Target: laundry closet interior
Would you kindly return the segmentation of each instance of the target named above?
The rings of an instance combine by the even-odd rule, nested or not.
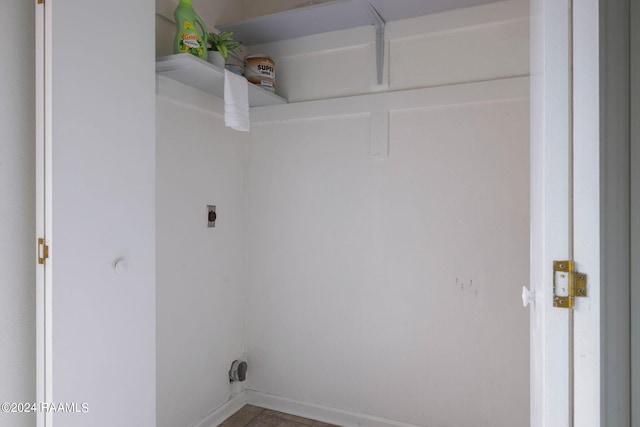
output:
[[[194,1],[194,7],[211,31],[242,20],[257,27],[275,16],[288,16],[293,22],[301,11],[318,10],[305,15],[314,34],[250,44],[245,52],[266,54],[276,61],[276,94],[287,102],[250,108],[251,131],[242,133],[224,126],[223,99],[158,72],[156,84],[156,411],[158,427],[207,426],[244,401],[302,415],[325,417],[328,421],[369,420],[370,425],[511,427],[529,423],[529,313],[519,305],[519,293],[529,274],[529,12],[528,1],[333,2],[297,7],[301,0]],[[332,27],[323,8],[346,6],[339,3],[359,3],[368,22],[366,3],[378,8],[381,16],[399,14],[418,3],[433,3],[427,14],[386,21],[381,53],[376,44],[376,27],[366,23],[335,31],[315,30]],[[171,19],[175,2],[158,0],[156,14],[156,57],[171,55],[175,26]],[[248,361],[247,381],[230,385],[228,369],[235,359]],[[207,227],[207,205],[216,206],[215,227]],[[347,20],[346,14],[329,13],[336,20]],[[272,30],[287,35],[285,26]]]

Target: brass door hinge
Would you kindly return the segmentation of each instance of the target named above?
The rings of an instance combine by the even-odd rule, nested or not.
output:
[[[37,0],[37,4],[44,4],[45,0]]]
[[[46,260],[49,256],[49,248],[47,244],[45,243],[45,239],[43,238],[38,238],[38,264],[45,264]]]
[[[574,306],[574,297],[587,297],[587,276],[586,274],[575,271],[575,263],[572,261],[554,261],[553,266],[553,275],[554,273],[553,284],[554,306],[556,307],[572,309]]]

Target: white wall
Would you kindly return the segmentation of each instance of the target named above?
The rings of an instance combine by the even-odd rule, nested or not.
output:
[[[528,277],[529,247],[528,100],[515,100],[436,109],[395,110],[390,115],[390,159],[374,161],[369,154],[369,120],[368,114],[254,124],[250,149],[248,192],[249,279],[248,334],[251,389],[291,399],[419,425],[440,426],[510,426],[529,424],[529,351],[528,312],[519,305],[520,286]],[[422,28],[423,34],[402,30],[403,22],[390,26],[388,88],[402,89],[528,74],[528,9],[526,3],[511,2],[477,8],[472,20],[469,9],[403,23],[405,28]],[[370,44],[323,52],[318,48],[331,34],[255,48],[277,54],[280,91],[295,100],[359,93],[381,89],[370,86],[373,67]],[[494,15],[493,22],[477,23]],[[305,43],[314,52],[304,54]]]
[[[0,402],[29,402],[35,400],[35,249],[35,123],[34,86],[35,82],[34,25],[33,2],[12,2],[3,3],[3,11],[0,15],[0,51],[5,59],[0,62],[0,163],[0,287],[2,294],[0,306]],[[35,416],[31,414],[0,413],[0,425],[10,427],[32,427],[35,423]]]
[[[220,100],[210,113],[159,97],[157,103],[157,326],[158,425],[195,425],[234,395],[226,377],[229,363],[246,350],[249,355],[249,388],[267,394],[420,425],[508,426],[528,424],[528,313],[519,306],[520,283],[528,277],[528,100],[520,99],[434,109],[395,110],[390,113],[390,159],[374,160],[369,156],[370,116],[365,114],[297,120],[253,123],[251,134],[236,133],[222,126]],[[253,47],[277,58],[279,79],[278,91],[294,101],[496,79],[528,74],[528,8],[526,2],[513,1],[388,24],[385,84],[376,86],[371,30],[366,28]],[[217,204],[220,219],[215,230],[204,227],[205,204]]]
[[[246,289],[245,178],[248,135],[224,127],[222,116],[179,105],[160,97],[157,102],[157,226],[157,402],[159,427],[192,426],[228,400],[232,394],[228,378],[230,363],[246,351],[245,326]],[[215,228],[206,228],[206,205],[216,205],[218,216]]]

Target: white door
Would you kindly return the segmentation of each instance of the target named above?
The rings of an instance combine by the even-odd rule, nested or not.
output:
[[[628,284],[628,156],[628,141],[623,134],[628,128],[624,103],[628,66],[624,59],[628,52],[628,6],[625,1],[571,0],[532,0],[532,121],[531,125],[532,189],[531,211],[532,217],[531,285],[535,292],[531,313],[532,389],[532,426],[556,427],[629,426],[630,409],[628,392],[629,342]],[[554,307],[554,278],[567,273],[554,273],[554,261],[575,261],[575,270],[587,274],[586,297],[576,297],[573,309]]]
[[[155,426],[155,69],[154,1],[45,0],[44,4],[36,4],[37,25],[38,147],[38,236],[44,238],[49,248],[49,257],[38,269],[38,425],[48,427],[99,426]]]

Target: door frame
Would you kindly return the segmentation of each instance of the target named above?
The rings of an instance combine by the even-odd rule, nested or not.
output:
[[[51,250],[52,226],[52,152],[51,148],[52,132],[52,63],[51,59],[52,21],[52,14],[50,2],[35,3],[35,44],[36,67],[35,78],[36,98],[35,125],[36,161],[36,237],[45,239],[45,243]],[[39,405],[46,402],[53,402],[52,393],[52,299],[51,285],[52,281],[52,255],[42,264],[36,263],[36,401]],[[36,427],[48,427],[52,425],[52,413],[40,410],[36,412]],[[34,242],[36,247],[36,259],[40,254],[40,245]]]
[[[536,292],[531,318],[531,426],[629,426],[631,421],[630,386],[630,289],[629,96],[629,0],[531,0],[532,149],[531,286]],[[568,359],[564,343],[565,321],[553,306],[551,291],[552,261],[566,257],[575,258],[578,269],[589,275],[588,298],[578,301],[574,313],[574,342],[575,404],[570,406],[572,392],[564,393],[566,373],[572,369],[563,362]],[[574,169],[569,179],[569,212],[565,209],[567,193],[567,178],[562,168]],[[573,235],[574,243],[567,245],[565,234]],[[573,100],[573,108],[568,108],[568,100]],[[568,246],[567,255],[559,253]],[[570,142],[567,154],[566,141]]]

